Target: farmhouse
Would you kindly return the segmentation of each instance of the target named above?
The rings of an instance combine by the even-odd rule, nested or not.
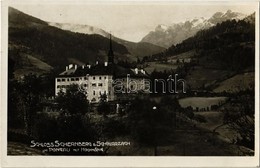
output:
[[[87,99],[92,103],[95,103],[99,101],[101,96],[105,94],[107,97],[107,101],[113,101],[117,99],[117,95],[124,94],[135,94],[139,92],[148,93],[149,91],[149,83],[146,81],[149,80],[149,75],[142,69],[134,68],[136,69],[131,69],[120,66],[114,63],[114,56],[112,48],[112,44],[111,35],[110,36],[110,45],[108,55],[108,62],[100,63],[98,62],[94,65],[84,65],[80,66],[71,64],[66,67],[65,71],[61,73],[56,77],[55,82],[55,95],[58,95],[59,91],[66,92],[67,86],[75,84],[79,86],[79,91],[83,92],[87,95]]]

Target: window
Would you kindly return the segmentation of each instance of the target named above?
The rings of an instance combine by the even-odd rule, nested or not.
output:
[[[99,79],[100,80],[103,78],[100,76]]]
[[[93,95],[95,95],[95,91],[93,91]]]
[[[76,81],[79,81],[79,78],[76,78]]]
[[[65,78],[62,78],[62,82],[66,81],[65,80]]]
[[[71,81],[75,81],[75,78],[71,78]]]
[[[61,80],[62,79],[57,79],[57,82],[60,82]]]
[[[67,81],[70,81],[70,78],[67,78]]]
[[[108,95],[112,94],[110,93],[112,92],[108,91]]]
[[[95,87],[96,87],[96,83],[92,83],[92,86]]]
[[[106,79],[106,76],[103,78]]]
[[[87,84],[84,84],[84,87],[87,87]]]
[[[93,80],[95,80],[95,77],[93,77]]]
[[[84,80],[87,80],[87,77],[84,77]]]
[[[103,86],[102,83],[98,83],[98,86],[102,87]]]

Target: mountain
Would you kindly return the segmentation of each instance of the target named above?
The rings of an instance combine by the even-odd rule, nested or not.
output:
[[[9,10],[9,23],[8,27],[9,31],[8,35],[9,39],[8,44],[9,60],[14,62],[14,72],[18,77],[28,73],[44,73],[49,71],[52,69],[59,71],[65,67],[68,63],[74,63],[83,64],[88,62],[93,63],[97,61],[103,61],[107,60],[107,54],[109,46],[109,39],[97,34],[90,35],[61,30],[61,29],[51,26],[46,22],[32,16],[30,16],[15,9],[10,7]],[[128,51],[126,47],[114,41],[113,42],[113,48],[115,56],[115,60],[126,60],[131,61],[134,59]]]
[[[170,45],[175,45],[190,37],[191,37],[196,34],[199,30],[206,29],[213,26],[226,20],[231,20],[233,19],[238,20],[244,18],[246,15],[237,12],[233,12],[229,9],[226,13],[218,12],[208,19],[202,17],[187,21],[186,22],[176,23],[168,26],[164,25],[158,25],[155,29],[155,30],[148,33],[141,41],[144,42],[148,42],[156,45],[161,46],[166,48],[172,46]]]
[[[161,62],[160,67],[167,66],[168,69],[173,69],[175,73],[182,75],[188,84],[193,89],[203,89],[208,88],[212,89],[221,87],[221,89],[216,89],[223,91],[223,87],[227,91],[234,86],[242,86],[244,80],[245,74],[250,73],[255,71],[255,21],[254,23],[255,13],[241,20],[228,20],[211,27],[208,29],[198,31],[195,35],[187,39],[176,45],[173,45],[163,52],[150,56],[144,57],[143,61],[146,69],[154,69],[158,70],[158,64],[154,66],[154,62]],[[237,82],[237,85],[227,86],[227,85],[230,81]],[[244,89],[249,88],[252,82],[246,82]],[[250,74],[250,80],[254,80]],[[236,76],[235,80],[229,78],[235,77]],[[159,70],[163,72],[163,69]]]
[[[254,13],[244,18],[245,21],[251,23],[251,24],[255,24],[255,11]]]
[[[124,40],[113,36],[113,40],[114,40],[118,43],[124,45],[133,56],[140,58],[147,55],[151,55],[162,51],[166,49],[165,48],[157,45],[146,42],[139,42],[137,43]],[[50,22],[48,23],[51,27],[52,26],[59,28],[63,30],[67,30],[73,32],[87,34],[91,35],[92,34],[97,34],[107,38],[109,37],[109,33],[99,28],[87,25],[76,24],[64,23],[56,23]]]
[[[225,13],[219,12],[215,13],[212,17],[208,19],[209,22],[215,25],[218,23],[220,23],[224,21],[229,20],[235,19],[236,20],[240,20],[246,17],[246,15],[241,13],[235,12],[231,12],[233,11],[229,10]]]
[[[49,25],[52,26],[59,28],[63,30],[70,30],[68,31],[74,32],[86,34],[97,34],[101,35],[105,37],[109,37],[109,33],[103,30],[92,26],[86,25],[76,24],[64,23],[60,23],[48,22]]]

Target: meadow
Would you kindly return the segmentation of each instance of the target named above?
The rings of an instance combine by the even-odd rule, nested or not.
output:
[[[195,110],[197,108],[201,109],[203,108],[207,109],[207,108],[211,109],[209,108],[213,105],[220,105],[224,103],[228,98],[226,97],[186,97],[188,98],[179,99],[179,104],[180,102],[181,107],[185,108],[190,106]]]

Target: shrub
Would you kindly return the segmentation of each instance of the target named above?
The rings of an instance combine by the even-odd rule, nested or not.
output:
[[[197,114],[194,116],[194,120],[195,120],[202,123],[206,123],[207,121],[204,116]]]

